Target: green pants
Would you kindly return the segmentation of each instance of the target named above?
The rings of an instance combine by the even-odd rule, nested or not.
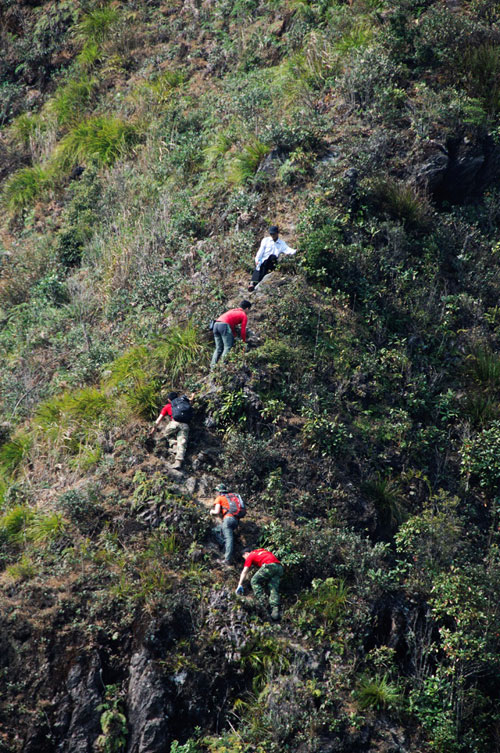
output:
[[[264,602],[265,596],[264,590],[266,586],[269,588],[269,603],[271,607],[279,607],[280,603],[280,599],[279,588],[280,580],[283,574],[283,568],[281,564],[275,563],[262,565],[251,580],[252,589],[257,599]]]

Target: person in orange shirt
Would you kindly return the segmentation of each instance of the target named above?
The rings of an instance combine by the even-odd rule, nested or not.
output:
[[[238,308],[229,310],[216,319],[214,323],[213,330],[215,345],[215,350],[211,362],[211,369],[213,369],[220,358],[224,359],[231,348],[233,347],[235,338],[237,334],[236,327],[241,324],[241,338],[243,342],[246,342],[247,311],[250,309],[252,304],[248,300],[243,300]]]
[[[210,514],[221,518],[221,524],[214,527],[213,532],[220,547],[225,547],[225,552],[223,564],[228,565],[231,563],[234,546],[234,534],[238,527],[240,518],[244,517],[246,510],[245,504],[239,494],[229,492],[225,484],[220,484],[215,488],[219,494],[215,500],[213,508],[210,510]]]

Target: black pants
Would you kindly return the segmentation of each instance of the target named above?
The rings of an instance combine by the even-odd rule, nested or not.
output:
[[[260,269],[254,269],[251,280],[255,284],[261,281],[266,274],[271,271],[275,268],[277,263],[278,257],[274,255],[270,255],[261,265]]]

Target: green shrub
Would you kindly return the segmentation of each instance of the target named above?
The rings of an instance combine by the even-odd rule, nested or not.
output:
[[[338,417],[331,418],[324,410],[320,415],[312,409],[307,408],[301,413],[306,417],[302,429],[302,434],[304,442],[308,449],[316,452],[324,457],[331,456],[338,456],[347,450],[348,441],[352,436],[344,423],[341,422]]]
[[[497,401],[490,396],[479,393],[473,393],[467,395],[464,405],[464,410],[465,414],[471,421],[474,427],[484,427],[489,424],[499,416],[499,406]]]
[[[137,381],[134,385],[126,391],[125,397],[126,403],[134,415],[147,420],[153,419],[157,416],[159,403],[161,399],[161,384],[159,380],[151,380],[146,377],[144,381]]]
[[[89,438],[97,435],[100,426],[116,412],[116,406],[112,399],[95,387],[88,387],[72,392],[68,391],[57,397],[51,399],[40,404],[35,413],[34,422],[34,427],[51,441],[64,447],[70,454],[77,455],[82,452],[82,441],[86,445]]]
[[[301,627],[311,630],[318,637],[329,635],[336,629],[345,612],[349,591],[344,580],[330,577],[323,580],[317,579],[313,580],[310,591],[301,595],[295,608],[298,612],[298,622]]]
[[[150,355],[147,347],[143,345],[139,345],[131,348],[112,362],[108,367],[106,376],[104,381],[106,388],[116,388],[121,389],[138,380],[142,380],[146,376],[146,372],[150,365]]]
[[[168,70],[163,71],[152,80],[147,82],[142,85],[143,90],[147,93],[151,95],[152,99],[158,104],[162,106],[166,105],[170,100],[173,92],[181,87],[186,82],[186,75],[181,71]]]
[[[46,191],[52,187],[54,183],[54,179],[52,171],[46,167],[38,166],[22,168],[10,176],[5,183],[2,194],[2,199],[8,210],[13,213],[17,213],[21,211],[32,204],[35,200],[40,198]]]
[[[355,697],[359,707],[362,710],[374,709],[378,711],[397,708],[400,704],[401,700],[401,694],[397,686],[393,683],[389,681],[388,676],[385,674],[371,679],[366,677],[362,678],[355,693]]]
[[[71,169],[75,164],[93,162],[101,166],[108,166],[127,153],[133,145],[137,143],[139,136],[137,127],[118,118],[105,116],[97,116],[88,119],[78,124],[59,142],[54,154],[54,164],[61,170]]]
[[[489,428],[470,438],[465,440],[461,449],[461,466],[462,474],[467,476],[471,475],[477,478],[481,487],[485,487],[493,490],[497,488],[500,481],[500,421],[493,421]]]

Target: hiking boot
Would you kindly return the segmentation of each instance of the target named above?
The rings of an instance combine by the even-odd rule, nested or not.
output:
[[[255,283],[251,282],[248,286],[248,291],[251,292],[255,289]]]
[[[279,607],[276,606],[272,608],[271,613],[271,619],[274,621],[278,621],[280,618],[280,614]]]

